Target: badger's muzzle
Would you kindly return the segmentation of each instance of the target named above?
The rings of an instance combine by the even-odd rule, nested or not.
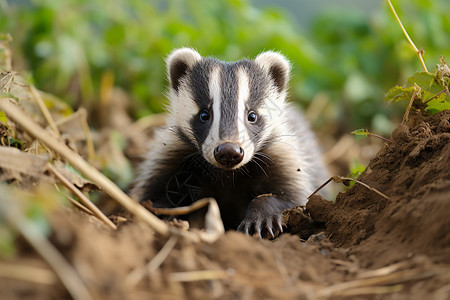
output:
[[[238,145],[234,143],[223,143],[217,147],[214,151],[214,155],[215,159],[219,164],[225,168],[230,169],[237,165],[243,160],[244,156],[244,150]]]

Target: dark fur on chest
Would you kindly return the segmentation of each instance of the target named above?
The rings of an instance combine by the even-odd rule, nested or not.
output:
[[[168,157],[156,163],[159,167],[155,174],[145,187],[140,202],[151,200],[154,207],[166,207],[164,208],[187,206],[204,197],[212,197],[216,199],[220,208],[222,218],[226,229],[235,229],[244,218],[248,206],[251,200],[262,194],[275,194],[280,201],[292,202],[295,193],[288,183],[289,179],[272,159],[261,158],[251,161],[242,168],[237,170],[228,171],[217,168],[209,164],[198,152],[180,150],[169,153]]]

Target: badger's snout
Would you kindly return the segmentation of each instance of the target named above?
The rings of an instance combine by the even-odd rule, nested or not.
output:
[[[231,168],[237,165],[243,160],[244,156],[244,151],[238,144],[232,143],[223,143],[217,147],[214,151],[214,157],[217,162],[222,166],[226,168]]]

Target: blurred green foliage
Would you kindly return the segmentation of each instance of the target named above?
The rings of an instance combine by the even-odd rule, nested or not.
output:
[[[367,126],[376,132],[388,134],[392,128],[392,117],[401,113],[404,106],[385,106],[383,99],[386,91],[394,85],[404,83],[408,75],[421,70],[420,63],[403,36],[385,2],[380,0],[380,10],[369,18],[350,10],[326,12],[318,17],[309,29],[300,31],[281,9],[259,9],[250,1],[228,0],[200,0],[196,1],[180,0],[157,1],[129,0],[35,0],[28,4],[16,5],[11,1],[3,0],[0,4],[0,31],[8,31],[14,37],[13,50],[16,64],[30,70],[37,86],[41,89],[63,97],[74,106],[82,105],[90,107],[99,99],[102,76],[109,72],[114,73],[114,83],[127,91],[134,98],[133,114],[137,117],[162,110],[165,99],[166,84],[164,59],[173,48],[184,46],[194,47],[203,55],[212,55],[221,59],[234,60],[244,57],[253,57],[264,50],[274,49],[283,52],[294,65],[291,83],[291,98],[306,106],[319,95],[325,96],[327,103],[315,121],[318,127],[333,123],[339,132]],[[430,69],[439,62],[439,55],[450,55],[450,24],[448,0],[400,0],[393,3],[417,47],[426,49],[425,61]]]

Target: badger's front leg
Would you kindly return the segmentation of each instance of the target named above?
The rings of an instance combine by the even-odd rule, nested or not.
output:
[[[238,227],[238,231],[251,235],[255,234],[262,238],[274,238],[276,233],[283,233],[282,224],[282,212],[286,209],[293,207],[296,204],[285,199],[276,198],[277,196],[270,194],[264,194],[255,198],[250,202],[246,211],[245,217]]]

